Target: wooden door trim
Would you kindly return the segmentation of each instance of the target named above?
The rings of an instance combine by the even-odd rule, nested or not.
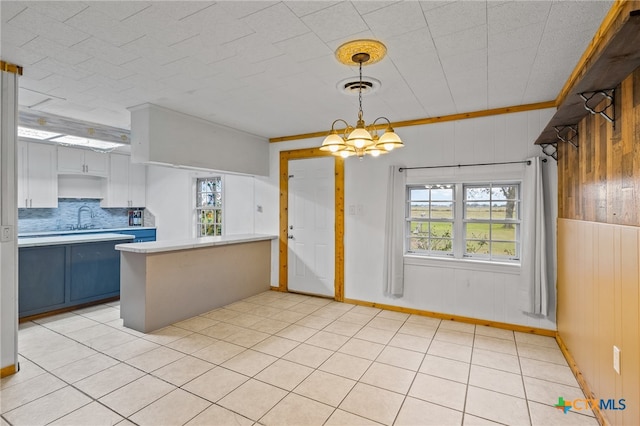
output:
[[[329,153],[321,151],[317,148],[280,151],[280,207],[279,220],[280,224],[279,241],[279,291],[288,291],[288,267],[287,263],[288,253],[288,164],[289,160],[333,156]],[[334,165],[335,181],[334,179],[335,201],[334,215],[335,219],[335,259],[334,280],[335,292],[334,301],[344,301],[344,158],[334,155]]]

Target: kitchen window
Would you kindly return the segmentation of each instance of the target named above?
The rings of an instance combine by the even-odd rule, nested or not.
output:
[[[222,181],[221,177],[210,177],[206,178],[198,178],[196,181],[196,235],[197,237],[222,235]]]
[[[456,183],[413,185],[407,186],[407,200],[405,238],[405,250],[408,254],[426,256],[444,256],[460,259],[470,259],[497,262],[520,262],[520,238],[521,216],[520,184],[515,182],[499,183]]]

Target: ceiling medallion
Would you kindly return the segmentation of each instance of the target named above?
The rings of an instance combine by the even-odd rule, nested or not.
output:
[[[350,66],[362,64],[363,65],[369,65],[378,62],[384,58],[386,54],[386,46],[382,43],[376,40],[368,39],[361,39],[344,43],[338,47],[335,53],[337,60],[343,64]],[[360,54],[364,53],[369,55],[368,60],[360,62],[354,60],[354,55]]]

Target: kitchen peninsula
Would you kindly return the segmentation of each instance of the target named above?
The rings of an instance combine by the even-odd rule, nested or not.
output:
[[[183,240],[119,244],[115,248],[121,252],[121,315],[125,326],[146,333],[270,289],[270,271],[271,241],[277,236],[260,234],[245,234],[213,237],[205,237]]]

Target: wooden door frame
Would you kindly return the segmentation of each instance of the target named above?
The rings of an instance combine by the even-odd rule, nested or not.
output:
[[[288,210],[288,180],[289,176],[288,167],[289,160],[323,157],[334,157],[334,167],[335,207],[334,211],[335,225],[335,259],[334,282],[335,290],[334,301],[344,301],[344,159],[338,156],[334,156],[330,153],[321,151],[317,148],[280,151],[280,207],[279,260],[279,291],[288,292],[288,286]]]

